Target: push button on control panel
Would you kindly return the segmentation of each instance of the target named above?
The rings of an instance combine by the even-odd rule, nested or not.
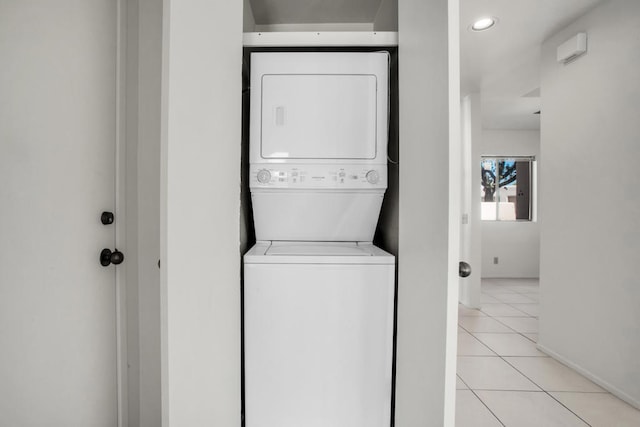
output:
[[[366,180],[371,184],[376,184],[378,183],[380,178],[379,173],[375,170],[371,170],[366,173]]]
[[[264,169],[261,170],[257,172],[257,179],[260,183],[264,184],[268,183],[271,179],[271,174],[268,170]]]

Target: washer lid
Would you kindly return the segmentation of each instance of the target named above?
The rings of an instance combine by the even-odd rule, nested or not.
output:
[[[372,245],[367,245],[361,246],[356,242],[273,242],[264,255],[271,256],[324,256],[328,255],[335,256],[372,256],[373,254],[370,249]]]
[[[257,263],[262,264],[303,264],[307,263],[320,264],[395,264],[394,256],[368,242],[310,242],[288,241],[275,241],[273,242],[259,242],[247,252],[244,257],[245,264]]]

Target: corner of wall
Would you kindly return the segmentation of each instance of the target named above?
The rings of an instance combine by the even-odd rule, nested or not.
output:
[[[398,0],[382,0],[379,8],[374,19],[373,26],[373,31],[398,31]]]
[[[256,24],[250,0],[243,0],[243,32],[251,32],[255,31]]]

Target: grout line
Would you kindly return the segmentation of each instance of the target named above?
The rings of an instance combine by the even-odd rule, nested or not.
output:
[[[495,318],[496,317],[517,317],[534,318],[539,321],[538,317],[532,316],[527,313],[525,313],[517,308],[508,303],[503,303],[518,311],[522,312],[525,316],[494,316],[488,313],[483,312],[487,317],[491,318],[496,321],[510,329],[521,336],[535,344],[537,342],[524,335],[526,333],[540,333],[538,332],[520,332],[516,330],[510,326]],[[498,332],[483,332],[486,333],[500,333]],[[472,334],[472,332],[466,331]],[[477,333],[483,333],[482,331]]]
[[[473,337],[478,343],[497,356],[497,353],[487,345],[484,343],[479,339],[472,334],[474,333],[469,333],[469,335]],[[486,356],[490,357],[493,355],[487,355]],[[482,355],[478,355],[477,356],[481,356]],[[476,355],[474,355],[472,356],[476,356]]]
[[[580,391],[582,392],[574,391],[564,391],[542,390],[544,389],[536,390],[525,390],[503,389],[493,389],[477,388],[472,389],[474,390],[485,391],[514,392],[519,392],[542,393],[561,393],[584,394],[612,394],[608,392],[588,392]],[[459,390],[464,390],[463,388]]]
[[[486,357],[484,358],[495,357],[499,357],[495,354],[477,355],[467,355],[461,354],[456,357],[461,358],[479,358]]]
[[[536,342],[522,333],[517,331],[511,327],[503,323],[499,320],[494,318],[490,315],[485,316],[491,318],[496,321],[508,328],[514,332],[485,332],[477,331],[473,332],[458,323],[458,327],[462,329],[471,335],[492,351],[496,352],[474,335],[474,334],[478,333],[489,334],[517,334],[532,342],[534,345]],[[509,357],[546,357],[544,356],[506,356]],[[479,316],[465,316],[468,317],[481,317]]]
[[[509,389],[490,389],[480,388],[476,388],[472,390],[485,391],[508,392],[530,393],[545,393],[545,391],[541,389],[539,390]]]
[[[547,390],[547,392],[552,393],[562,393],[583,394],[608,394],[613,396],[612,393],[605,391],[567,391],[551,390]]]
[[[506,426],[502,421],[482,399],[478,395],[473,389],[469,388],[469,389],[473,394],[487,409],[496,419],[503,427],[507,427]]]
[[[488,332],[480,331],[470,332],[468,333],[475,334],[473,333],[491,334],[495,334],[514,335],[522,335],[523,333],[518,332],[514,330],[515,331],[501,332]],[[505,325],[503,326],[507,326],[507,327],[509,326]]]
[[[503,427],[507,427],[487,405],[467,383],[460,376],[456,374],[457,378],[468,388],[466,390],[470,391],[481,403],[496,419]],[[463,390],[465,389],[460,389]]]
[[[500,317],[535,317],[513,306],[512,304],[519,304],[517,303],[513,303],[501,302],[501,304],[506,305],[523,314],[522,316],[497,316]],[[481,310],[481,311],[489,316],[494,317],[488,313]],[[486,303],[489,304],[497,304],[495,303]],[[538,304],[540,303],[535,303]]]
[[[557,399],[552,395],[549,392],[545,391],[545,393],[549,396],[555,401],[565,408],[570,412],[574,414],[577,418],[583,421],[587,426],[592,427],[592,425],[590,424],[584,419],[577,414],[572,410]]]
[[[538,387],[539,387],[541,391],[545,393],[551,398],[565,408],[571,413],[587,425],[592,426],[588,423],[573,411],[563,404],[540,385],[534,381],[509,362],[505,357],[514,357],[512,356],[503,356],[498,354],[498,358],[499,357],[506,363],[514,369],[533,384]],[[493,316],[489,315],[493,319],[501,323],[500,320],[494,318]],[[524,336],[527,340],[529,338],[520,333],[516,331],[519,335]],[[523,356],[526,357],[537,357],[535,356]],[[518,310],[517,308],[513,307],[514,309]],[[508,325],[504,325],[508,327]]]
[[[462,356],[465,357],[498,357],[510,366],[517,372],[541,390],[539,391],[532,391],[528,390],[525,392],[540,392],[544,393],[586,424],[586,425],[591,427],[592,426],[581,417],[557,399],[548,391],[534,381],[509,362],[505,357],[543,357],[541,356],[503,356],[481,341],[471,332],[462,326],[458,325],[461,328],[470,334],[497,355],[495,356]],[[476,389],[472,389],[462,378],[458,376],[469,389],[504,427],[505,425],[479,396],[474,390],[497,391],[508,392],[517,391],[519,390],[498,390]],[[484,314],[503,325],[512,330],[517,334],[522,336],[531,342],[535,343],[533,340],[506,324],[505,324],[488,313],[484,312]],[[523,312],[526,316],[518,316],[521,317],[539,318],[537,316],[533,316]],[[517,307],[513,307],[510,303],[501,302],[521,312]],[[479,333],[499,333],[497,332],[476,332]],[[515,316],[496,316],[499,317],[517,317]],[[483,317],[481,316],[467,316],[470,317]],[[509,334],[504,332],[501,334]],[[539,302],[534,303],[539,304]]]
[[[538,384],[522,372],[503,357],[501,358],[514,369],[534,384],[542,390],[546,394],[555,401],[565,408],[571,413],[573,414],[587,425],[591,427],[591,425],[585,420],[565,405],[563,404],[557,399],[547,390],[545,390],[542,386]]]
[[[456,373],[457,378],[467,387],[467,390],[471,390],[471,387],[457,374]],[[464,390],[463,388],[462,390]]]

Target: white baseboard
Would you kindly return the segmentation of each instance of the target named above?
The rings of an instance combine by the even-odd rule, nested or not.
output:
[[[640,410],[640,400],[635,399],[626,393],[580,366],[572,362],[566,358],[541,344],[537,344],[537,349],[563,364],[569,367],[622,400],[634,407]]]

